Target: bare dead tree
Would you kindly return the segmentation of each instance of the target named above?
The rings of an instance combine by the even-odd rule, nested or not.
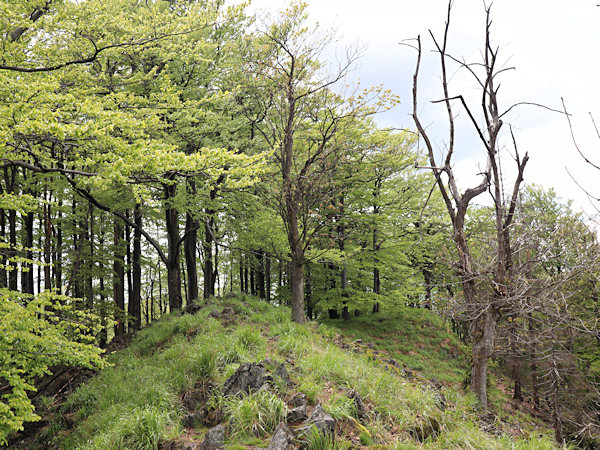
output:
[[[458,252],[457,273],[462,286],[465,316],[469,322],[472,347],[472,365],[470,389],[474,392],[483,406],[487,408],[487,396],[486,385],[488,361],[494,352],[497,322],[510,309],[512,268],[510,232],[525,167],[529,159],[527,153],[521,158],[515,143],[513,156],[516,168],[516,175],[508,195],[505,191],[500,164],[499,138],[503,123],[502,118],[514,105],[502,112],[499,106],[497,76],[509,69],[499,67],[498,57],[499,49],[491,45],[490,34],[491,30],[490,7],[485,8],[486,16],[485,39],[481,62],[472,65],[447,53],[452,1],[448,6],[445,28],[441,40],[430,34],[439,58],[441,80],[444,97],[433,102],[444,104],[447,113],[448,127],[448,138],[446,154],[442,161],[438,161],[435,155],[433,143],[421,119],[418,107],[418,84],[422,53],[420,36],[416,39],[417,61],[413,79],[413,120],[427,149],[430,166],[444,201],[453,226],[453,239]],[[481,275],[474,266],[471,248],[465,233],[465,224],[467,212],[472,200],[487,191],[491,194],[495,215],[495,252],[490,257],[494,266],[491,286],[483,290],[478,280]],[[477,137],[482,144],[487,163],[478,185],[460,193],[452,165],[456,147],[456,124],[457,112],[460,107],[464,109]],[[463,95],[451,95],[448,71],[448,63],[458,64],[459,69],[465,69],[474,77],[481,91],[480,122]]]

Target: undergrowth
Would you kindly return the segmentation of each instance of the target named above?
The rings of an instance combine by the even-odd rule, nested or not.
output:
[[[244,397],[224,398],[215,388],[206,402],[209,408],[221,410],[229,427],[228,444],[232,449],[267,442],[277,424],[286,417],[289,399],[299,391],[307,396],[310,407],[319,403],[338,423],[336,436],[320,435],[312,430],[304,436],[306,448],[354,448],[374,445],[379,448],[526,448],[555,448],[549,435],[512,436],[487,434],[479,425],[476,400],[456,387],[445,387],[441,392],[403,377],[398,371],[367,354],[340,348],[330,339],[337,334],[329,327],[314,324],[298,325],[289,321],[289,310],[250,297],[239,297],[208,305],[195,315],[172,315],[139,332],[128,347],[109,356],[110,365],[76,391],[62,406],[58,419],[51,423],[38,440],[40,448],[131,449],[151,449],[176,441],[182,433],[203,435],[207,428],[185,431],[181,422],[186,413],[182,400],[184,394],[200,386],[220,386],[243,362],[260,362],[266,358],[285,363],[294,385],[274,384],[270,390],[259,391]],[[227,321],[208,318],[209,312],[226,306],[234,308],[235,314]],[[352,389],[362,397],[366,410],[362,417],[348,394]]]

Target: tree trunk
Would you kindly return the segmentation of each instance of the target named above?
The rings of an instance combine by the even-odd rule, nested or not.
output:
[[[471,335],[473,343],[472,358],[471,386],[470,388],[475,394],[484,408],[487,408],[487,374],[488,362],[493,353],[497,319],[497,315],[491,306],[476,320],[472,322],[471,329]]]
[[[23,222],[24,240],[23,238],[24,256],[28,261],[22,263],[21,285],[22,293],[34,295],[34,275],[32,259],[33,261],[33,240],[34,216],[33,212],[28,212],[22,216]]]
[[[181,279],[179,257],[179,233],[178,212],[172,203],[176,190],[175,184],[165,184],[165,212],[167,235],[168,253],[166,262],[168,295],[170,312],[173,312],[182,308],[181,285]]]
[[[140,209],[140,205],[136,204],[134,211],[134,221],[137,226],[134,230],[133,239],[132,268],[132,295],[129,300],[131,307],[131,311],[130,313],[133,317],[132,327],[136,330],[140,328],[141,324],[141,239],[141,228],[143,224],[142,219],[142,213]]]
[[[292,304],[292,320],[297,323],[305,323],[304,302],[304,261],[297,255],[293,253],[292,256],[291,270]]]
[[[258,294],[261,299],[266,299],[265,286],[265,270],[264,251],[260,248],[257,253],[258,265],[258,270],[257,274],[258,282]]]
[[[197,230],[199,226],[199,222],[192,217],[188,212],[186,215],[186,225],[184,245],[184,252],[186,265],[187,279],[187,290],[188,302],[191,303],[198,299],[198,278],[196,254]]]
[[[114,225],[114,249],[113,270],[114,274],[113,283],[113,296],[115,307],[122,311],[125,309],[125,287],[124,254],[122,243],[123,230],[119,219],[116,218]],[[122,318],[117,318],[114,331],[116,337],[125,334],[125,324]]]
[[[204,279],[204,285],[203,298],[209,298],[215,295],[214,286],[215,288],[215,279],[213,263],[213,219],[211,217],[205,221],[205,239],[203,243],[204,257],[203,273]],[[212,213],[207,210],[207,214]]]

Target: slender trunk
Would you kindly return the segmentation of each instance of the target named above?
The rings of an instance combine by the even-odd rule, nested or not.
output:
[[[49,201],[44,205],[43,212],[44,240],[44,246],[43,244],[44,254],[44,289],[48,291],[52,289],[52,275],[51,271],[52,259],[52,250],[51,246],[52,242],[52,231],[51,208],[50,202]]]
[[[10,290],[17,291],[18,287],[18,267],[16,262],[14,259],[17,255],[17,238],[16,223],[17,219],[15,210],[12,209],[8,211],[9,247],[6,252],[8,263],[7,267],[8,271],[8,286]],[[13,168],[4,168],[4,175],[7,194],[15,194],[15,184],[16,170]]]
[[[0,288],[6,288],[8,285],[8,281],[7,276],[8,274],[6,269],[7,263],[6,248],[0,248]],[[0,208],[0,236],[1,242],[6,243],[5,238],[7,236],[6,229],[6,214],[4,209]]]
[[[28,294],[34,295],[34,273],[32,259],[33,261],[33,239],[34,217],[33,211],[22,215],[24,236],[23,235],[24,257],[28,260],[22,263],[21,284],[22,292]]]
[[[310,268],[310,264],[306,264],[306,284],[305,282],[306,289],[305,300],[307,312],[307,315],[310,320],[314,320],[314,311],[312,297],[312,281]]]
[[[62,227],[63,223],[62,218],[62,203],[63,205],[62,199],[59,199],[58,204],[58,218],[56,228],[56,245],[54,255],[55,281],[55,286],[59,293],[63,292],[62,285],[62,252],[63,240]]]
[[[165,202],[166,204],[165,211],[167,235],[168,253],[166,266],[167,270],[167,279],[169,306],[171,312],[181,309],[182,305],[181,288],[181,279],[179,259],[179,233],[178,212],[172,203],[177,187],[173,184],[165,184]]]
[[[203,297],[208,298],[214,295],[214,284],[215,280],[213,264],[213,227],[212,218],[210,218],[205,221],[205,239],[203,243],[204,257],[203,273],[204,283]],[[207,215],[211,212],[207,210]]]
[[[125,285],[124,254],[122,242],[123,236],[123,229],[121,225],[120,220],[115,218],[114,229],[114,249],[113,270],[114,274],[113,283],[113,297],[115,308],[117,307],[119,315],[125,308]],[[125,323],[122,317],[118,317],[116,321],[114,332],[116,337],[125,334]]]
[[[94,208],[92,203],[90,201],[88,208],[88,213],[87,226],[85,231],[86,243],[89,249],[87,257],[85,280],[86,298],[87,307],[91,309],[94,305],[93,271],[95,262],[94,259],[94,243],[95,239],[94,230]]]
[[[132,268],[132,295],[129,301],[131,306],[131,310],[130,314],[134,317],[132,325],[135,330],[139,329],[141,325],[141,252],[141,228],[143,224],[142,217],[142,213],[139,204],[136,204],[134,211],[134,221],[137,226],[134,230],[133,239]]]
[[[243,256],[241,252],[240,251],[239,262],[239,268],[240,288],[240,293],[245,292],[244,277],[244,267]]]
[[[197,264],[196,255],[197,230],[199,226],[199,222],[193,218],[191,214],[187,213],[186,216],[186,234],[184,242],[184,252],[186,265],[187,279],[187,295],[188,303],[193,302],[199,298]]]
[[[101,348],[105,348],[108,341],[108,330],[106,324],[107,320],[106,307],[106,303],[104,269],[103,259],[101,257],[98,262],[99,268],[99,274],[100,306],[99,311],[101,328],[99,338],[99,345]],[[100,217],[99,244],[99,250],[101,254],[104,254],[104,231],[103,216],[101,213]]]
[[[249,283],[249,275],[247,257],[243,259],[245,260],[244,267],[244,291],[247,295],[249,292],[249,287],[248,289]]]
[[[260,248],[257,253],[258,265],[257,279],[258,283],[258,294],[261,299],[266,299],[265,286],[265,270],[264,251]]]
[[[131,226],[126,223],[125,228],[126,256],[126,264],[127,268],[126,272],[127,286],[127,311],[129,316],[133,316],[133,300],[132,302],[133,294],[132,265],[132,255],[131,246],[132,242],[131,235]],[[133,320],[130,318],[127,322],[127,332],[133,332]],[[131,217],[129,208],[125,212],[125,214],[128,219]]]
[[[304,260],[293,252],[292,257],[291,269],[292,299],[292,321],[299,323],[305,323],[304,302]]]
[[[256,295],[256,291],[255,274],[256,273],[255,266],[254,256],[251,257],[250,276],[250,291],[252,296]]]
[[[472,359],[471,385],[470,390],[474,392],[484,408],[487,408],[487,371],[489,359],[493,353],[497,319],[497,315],[491,306],[477,319],[471,323],[471,337],[473,342]]]

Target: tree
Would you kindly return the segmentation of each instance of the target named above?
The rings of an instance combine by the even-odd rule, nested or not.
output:
[[[454,242],[458,253],[457,272],[463,290],[465,318],[470,322],[470,336],[472,343],[472,366],[470,387],[483,406],[487,408],[487,392],[486,388],[488,361],[493,354],[497,323],[510,306],[513,271],[510,234],[519,192],[528,158],[527,154],[521,159],[515,143],[513,156],[516,164],[516,173],[511,190],[507,193],[503,190],[506,182],[502,177],[500,166],[500,135],[504,117],[511,107],[504,111],[499,109],[497,77],[506,70],[499,66],[498,56],[499,48],[493,47],[490,37],[491,27],[490,8],[486,7],[485,43],[482,53],[483,61],[471,64],[447,54],[451,9],[450,1],[443,37],[440,42],[431,34],[439,58],[443,95],[443,99],[434,101],[445,106],[448,122],[448,139],[446,155],[440,164],[436,158],[434,146],[422,121],[418,107],[418,82],[422,53],[420,36],[416,45],[418,56],[413,81],[413,119],[428,151],[430,168],[436,180],[452,223]],[[473,199],[490,189],[494,210],[495,223],[494,254],[489,256],[494,262],[492,284],[482,291],[479,281],[481,274],[476,271],[470,246],[465,231],[468,209]],[[463,107],[483,148],[486,160],[486,169],[481,173],[482,181],[476,186],[459,193],[455,172],[452,166],[455,148],[457,105]],[[450,95],[448,63],[455,63],[460,68],[468,71],[475,79],[481,91],[481,120],[476,118],[464,95]]]
[[[316,232],[332,220],[332,216],[319,216],[314,213],[326,199],[338,198],[333,181],[340,165],[337,161],[348,148],[342,134],[349,132],[357,117],[375,112],[366,105],[380,93],[366,93],[346,99],[331,90],[342,81],[358,56],[358,52],[350,51],[331,73],[319,59],[331,40],[331,36],[319,37],[315,31],[309,31],[304,24],[306,17],[303,5],[295,4],[282,14],[279,21],[259,31],[255,37],[257,53],[247,60],[247,72],[253,75],[248,84],[259,94],[254,110],[261,111],[265,118],[255,124],[261,137],[274,152],[273,157],[280,179],[274,192],[266,192],[265,200],[278,203],[275,207],[283,219],[289,246],[291,266],[292,317],[295,322],[304,322],[304,291],[306,252]]]

